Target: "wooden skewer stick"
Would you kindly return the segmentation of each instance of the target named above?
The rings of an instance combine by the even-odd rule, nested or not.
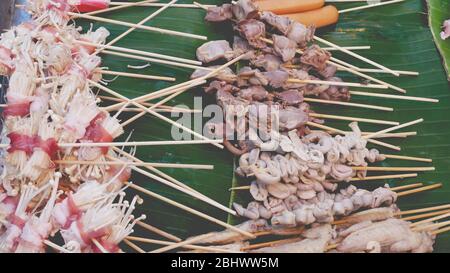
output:
[[[392,191],[396,191],[409,189],[416,188],[423,186],[423,183],[414,183],[412,184],[405,185],[401,186],[393,187],[388,188]]]
[[[205,246],[200,246],[189,244],[187,245],[183,245],[182,247],[187,249],[200,250],[207,251],[207,252],[228,253],[239,253],[239,251],[233,251],[225,249],[211,247]],[[129,240],[152,244],[165,245],[167,246],[175,244],[174,242],[170,242],[166,241],[152,239],[133,236],[127,236],[128,241]]]
[[[127,4],[123,5],[119,5],[111,7],[104,9],[94,11],[85,13],[83,14],[91,15],[95,15],[107,12],[109,12],[118,10],[141,5],[154,2],[156,2],[159,0],[144,0],[146,1],[134,2],[130,2]]]
[[[196,5],[192,4],[175,4],[171,6],[175,8],[200,8]],[[160,7],[166,5],[163,3],[150,3],[148,4],[141,4],[138,6],[153,7]],[[120,5],[124,5],[130,2],[118,2],[114,1],[110,3],[110,6]],[[209,7],[216,7],[216,5],[206,5],[206,4],[202,6]]]
[[[353,69],[351,65],[350,66],[345,66],[341,64],[334,62],[338,59],[332,58],[330,60],[325,63],[335,66],[339,69],[340,69],[372,81],[380,84],[385,85],[394,90],[398,91],[402,93],[406,93],[406,90],[385,82],[377,79],[368,75],[362,73]],[[263,41],[269,44],[274,44],[272,43],[274,42],[269,39],[265,38],[259,38]],[[297,48],[297,53],[302,54],[305,52]],[[357,67],[354,68],[358,69]]]
[[[75,40],[72,42],[93,47],[112,50],[115,51],[124,52],[132,54],[139,55],[156,58],[167,60],[184,63],[195,65],[202,65],[202,63],[198,61],[183,58],[170,56],[168,55],[156,53],[140,50],[133,49],[103,44],[98,44],[90,42],[79,40]]]
[[[344,46],[342,47],[348,50],[367,50],[371,49],[371,46]],[[322,47],[322,49],[329,51],[339,51],[335,48],[331,47]]]
[[[137,107],[140,108],[145,111],[152,115],[157,117],[169,123],[178,128],[190,133],[191,134],[202,139],[207,141],[211,141],[211,140],[196,132],[160,114],[143,106],[135,101],[134,99],[132,100],[110,89],[95,82],[91,80],[88,80],[89,83],[94,86],[104,91],[125,101],[132,104]],[[212,144],[217,147],[222,149],[223,147],[224,146],[218,144],[213,141]]]
[[[412,223],[410,226],[411,228],[414,227],[431,222],[450,217],[450,213],[445,213],[447,214],[444,214],[430,218],[420,221]]]
[[[440,210],[442,211],[438,211],[426,213],[415,215],[407,217],[401,217],[401,219],[405,221],[409,221],[414,220],[421,219],[434,216],[445,214],[450,212],[450,210]]]
[[[442,183],[436,183],[438,184],[434,184],[427,186],[426,186],[419,188],[406,191],[401,192],[397,194],[398,197],[413,194],[419,192],[430,190],[438,188],[442,186]]]
[[[202,196],[207,199],[212,203],[214,203],[217,207],[221,208],[226,211],[232,213],[233,215],[237,213],[236,212],[231,210],[227,207],[208,197],[200,192],[199,192],[183,183],[170,176],[159,170],[151,166],[145,166],[143,167],[149,170],[163,178],[181,187],[183,187],[190,191]],[[132,155],[116,147],[113,147],[113,150],[122,156],[123,156],[127,158],[136,162],[143,162],[143,161]]]
[[[431,234],[436,235],[449,231],[450,231],[450,227],[446,227],[446,228],[436,230],[431,232]]]
[[[333,43],[319,37],[315,36],[314,35],[314,39],[329,46],[333,47],[347,54],[367,63],[392,74],[396,76],[399,76],[400,74],[382,65],[362,56],[358,54],[341,47]]]
[[[372,119],[353,117],[343,116],[314,113],[309,113],[310,116],[318,118],[331,119],[339,120],[352,121],[362,122],[375,124],[392,125],[399,125],[399,122],[382,120]]]
[[[357,67],[354,69],[360,72],[371,73],[390,73],[383,70],[379,69],[361,68]],[[406,75],[415,76],[419,75],[419,72],[412,71],[396,70],[392,70],[401,75]],[[282,66],[289,68],[301,68],[300,65],[297,65],[287,64]],[[334,48],[326,48],[322,47],[322,49],[324,49],[328,51],[336,51],[336,49]],[[342,47],[350,50],[352,49],[349,47]],[[338,69],[342,71],[344,69]]]
[[[168,251],[174,249],[182,247],[186,245],[194,244],[195,243],[211,236],[211,234],[202,234],[204,235],[197,236],[187,240],[170,245],[164,247],[153,251],[150,253],[160,253]],[[252,236],[254,236],[253,233]]]
[[[144,24],[152,19],[168,8],[174,4],[177,0],[173,0],[168,3],[164,3],[161,8],[151,14],[136,24],[137,25],[144,25]],[[106,45],[110,46],[116,43],[126,36],[138,28],[136,27],[131,27],[126,31],[121,34],[106,44]],[[103,50],[98,48],[94,54],[97,54],[99,53]]]
[[[390,132],[393,131],[403,128],[419,123],[423,122],[423,118],[419,119],[409,122],[399,125],[389,128],[383,130],[367,135],[363,136],[363,138],[368,139],[369,139],[377,135]]]
[[[310,98],[304,97],[303,100],[307,102],[311,102],[327,104],[331,104],[345,106],[361,108],[367,109],[371,109],[383,111],[393,111],[394,109],[390,107],[385,107],[373,105],[364,104],[347,102],[339,101],[326,100],[320,99]]]
[[[416,131],[412,131],[410,132],[392,133],[388,133],[375,136],[374,138],[405,138],[409,136],[413,136],[417,135],[417,133]],[[362,132],[362,135],[367,135],[372,133],[374,132]],[[338,134],[337,132],[331,131],[327,131],[327,133],[332,134]],[[348,131],[345,133],[349,133]]]
[[[405,178],[409,178],[416,177],[419,175],[416,173],[411,173],[407,174],[402,174],[390,175],[372,176],[367,176],[362,178],[356,177],[351,178],[350,182],[351,181],[361,181],[380,180],[388,179]]]
[[[387,154],[383,154],[384,157],[392,159],[408,160],[411,161],[428,162],[432,163],[432,159],[428,158],[414,157],[407,156],[395,155]]]
[[[256,237],[252,234],[248,232],[226,223],[203,213],[181,204],[177,202],[165,197],[150,191],[146,189],[129,182],[125,182],[125,184],[129,186],[129,187],[139,191],[159,200],[172,205],[176,207],[191,213],[207,220],[215,223],[221,226],[239,233],[250,238]]]
[[[442,205],[430,207],[418,209],[409,210],[397,212],[395,215],[403,215],[419,213],[423,212],[427,212],[437,210],[446,209],[450,209],[450,204],[444,204],[446,205]]]
[[[70,165],[75,165],[73,164],[82,165],[115,165],[138,166],[152,166],[158,168],[183,168],[190,169],[211,170],[215,169],[213,165],[193,164],[186,164],[164,163],[155,163],[145,162],[141,163],[135,162],[124,162],[100,161],[94,161],[74,160],[56,160],[52,162],[57,164]]]
[[[229,191],[240,190],[245,190],[250,189],[250,186],[240,186],[236,187],[232,187],[228,189]]]
[[[338,11],[339,13],[340,14],[349,12],[354,11],[366,9],[376,7],[392,4],[399,3],[404,1],[406,0],[391,0],[393,1],[388,1],[375,4],[371,4],[357,7],[341,10]]]
[[[181,32],[170,30],[160,28],[141,25],[126,22],[122,21],[104,18],[77,13],[72,12],[68,12],[67,14],[75,18],[79,18],[91,20],[101,22],[112,24],[120,25],[130,27],[136,27],[136,28],[154,32],[158,32],[158,33],[171,35],[185,37],[202,40],[207,40],[207,37],[205,36],[198,35]]]
[[[254,244],[242,247],[241,249],[242,251],[246,251],[260,248],[273,246],[278,244],[289,243],[293,243],[301,240],[301,238],[299,237],[293,237],[295,238],[290,238],[277,240],[266,242]]]
[[[203,196],[185,188],[185,187],[180,186],[160,177],[155,175],[135,166],[130,166],[131,169],[149,178],[157,181],[167,186],[177,190],[186,194],[194,198],[196,198],[204,202],[220,209],[224,211],[233,215],[237,214],[236,213],[235,211],[228,208],[222,205],[217,205],[217,202],[213,202],[209,201],[212,200]],[[109,156],[108,158],[116,161],[124,163],[125,161]]]
[[[436,103],[440,101],[437,99],[418,97],[410,96],[394,95],[378,93],[365,92],[359,91],[350,91],[348,92],[352,95],[366,96],[373,97],[387,98],[391,99],[408,100],[412,101],[431,102]]]
[[[361,68],[358,68],[357,71],[367,73],[390,73],[380,69]],[[414,71],[394,70],[392,70],[395,72],[401,75],[416,76],[417,76],[421,73]]]
[[[92,239],[91,239],[95,246],[103,253],[110,253],[97,241],[98,240],[94,238]]]
[[[148,224],[141,221],[137,221],[136,224],[140,226],[149,231],[168,239],[173,241],[178,242],[182,241],[181,238],[178,237],[162,230],[153,226]]]
[[[157,107],[160,109],[165,109],[169,111],[180,112],[199,113],[200,113],[203,111],[199,109],[191,109],[187,108],[170,106],[165,105],[161,105]],[[105,96],[99,95],[98,98],[111,101],[118,102],[124,102],[123,100],[118,98],[109,96]],[[155,104],[151,103],[143,102],[142,105],[149,107],[153,106]],[[138,109],[136,109],[140,111],[142,110]],[[401,133],[396,133],[399,134]]]
[[[309,126],[330,131],[333,131],[340,134],[345,135],[345,131],[341,130],[328,126],[312,122],[308,121],[306,124]],[[368,139],[367,141],[374,144],[389,148],[399,151],[401,148],[397,146],[392,145],[387,143],[372,139]]]
[[[172,77],[156,76],[152,75],[148,75],[132,73],[121,72],[105,70],[97,70],[97,72],[99,72],[104,75],[108,75],[121,76],[135,78],[153,80],[171,81],[175,81],[176,79]]]
[[[351,168],[354,170],[358,171],[358,170],[377,171],[433,171],[436,169],[433,167],[381,167],[363,166],[352,166]]]
[[[146,253],[143,249],[137,246],[137,245],[125,238],[123,241],[129,246],[139,253]]]
[[[48,240],[43,240],[43,243],[52,248],[62,253],[71,253],[71,252],[63,247],[60,246]]]
[[[304,80],[293,78],[286,80],[291,83],[317,84],[330,85],[338,86],[357,87],[368,88],[383,89],[387,89],[389,88],[385,85],[371,84],[366,84],[347,82],[326,81],[324,80]]]
[[[163,64],[168,65],[179,67],[187,68],[196,70],[197,69],[207,70],[209,69],[201,66],[188,64],[184,63],[165,60],[136,55],[125,53],[114,51],[107,50],[103,50],[102,53],[104,54],[117,56],[122,57],[139,60],[155,63]]]

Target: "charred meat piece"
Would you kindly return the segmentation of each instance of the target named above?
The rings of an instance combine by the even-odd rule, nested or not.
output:
[[[234,57],[234,53],[229,44],[227,40],[219,40],[215,41],[211,41],[205,43],[197,49],[196,54],[198,60],[204,63],[208,63],[214,61],[224,58],[228,60],[232,59]]]
[[[283,61],[286,62],[290,61],[295,57],[296,51],[296,43],[288,38],[285,37],[280,35],[275,35],[275,33],[272,37],[274,45],[274,51],[280,56],[281,56]]]
[[[332,85],[327,89],[323,92],[320,93],[319,97],[323,99],[329,100],[342,101],[349,101],[351,97],[348,87],[338,86],[334,86]],[[342,82],[342,79],[337,77],[326,78],[327,81]]]
[[[301,109],[295,107],[289,106],[283,109],[280,109],[279,114],[280,130],[285,131],[290,131],[303,126],[305,125],[309,118],[308,112],[306,112]]]
[[[288,35],[286,34],[290,31],[291,21],[288,17],[284,16],[280,16],[270,12],[265,11],[261,13],[261,19],[267,23],[268,24],[274,27],[284,35]]]
[[[312,45],[306,49],[301,57],[301,62],[312,66],[318,70],[324,70],[327,65],[327,61],[331,58],[331,54],[325,50],[321,49],[318,45]]]
[[[267,46],[265,42],[261,41],[260,37],[264,39],[266,31],[264,23],[254,19],[249,19],[247,20],[243,20],[238,23],[236,27],[242,37],[246,39],[249,43],[252,46],[256,48],[264,48]]]
[[[269,84],[269,83],[265,76],[257,69],[253,69],[247,66],[240,68],[238,75],[239,79],[238,85],[240,86],[257,85],[262,85],[264,86]]]
[[[223,4],[222,6],[210,7],[208,9],[205,18],[206,21],[213,22],[220,22],[228,20],[231,20],[233,17],[232,5],[230,4]]]
[[[226,92],[230,93],[234,93],[240,90],[239,89],[233,85],[226,83],[228,82],[215,80],[216,81],[212,81],[205,89],[205,92],[208,93],[216,92],[220,90],[226,91]]]
[[[330,78],[334,76],[337,70],[337,67],[333,65],[326,65],[326,66],[323,70],[319,70],[318,73],[325,78]]]

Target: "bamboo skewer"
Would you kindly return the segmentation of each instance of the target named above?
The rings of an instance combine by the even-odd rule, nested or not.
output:
[[[98,240],[94,238],[92,239],[91,240],[98,249],[103,253],[110,253],[97,241]]]
[[[447,214],[444,214],[430,218],[420,221],[412,223],[410,226],[411,228],[414,227],[431,222],[450,217],[450,213],[445,213]]]
[[[62,253],[71,253],[71,252],[63,247],[60,246],[48,240],[43,240],[43,243],[48,246]]]
[[[342,130],[337,129],[332,127],[316,123],[308,121],[306,124],[306,125],[317,128],[322,129],[329,131],[333,131],[337,133],[345,135],[346,132]],[[367,141],[371,143],[386,147],[399,151],[401,148],[397,146],[392,145],[387,143],[372,139],[368,139]]]
[[[390,175],[372,176],[367,176],[362,178],[356,177],[351,178],[350,182],[351,181],[362,181],[379,180],[388,179],[405,178],[409,178],[416,177],[419,175],[416,173],[411,173],[407,174],[402,174]]]
[[[139,253],[146,253],[145,251],[132,242],[130,241],[126,238],[125,237],[123,241],[129,246]]]
[[[405,221],[409,221],[414,220],[421,219],[429,217],[437,216],[438,215],[442,215],[450,212],[450,210],[440,210],[442,211],[437,211],[433,212],[425,213],[417,215],[415,215],[407,217],[401,217],[401,219]]]
[[[399,125],[399,122],[382,120],[372,119],[354,117],[333,115],[314,113],[309,113],[310,116],[318,118],[331,119],[339,120],[352,121],[362,122],[375,124],[392,125]]]
[[[110,19],[99,17],[93,16],[77,13],[72,12],[68,12],[67,14],[75,18],[79,18],[91,20],[106,23],[113,24],[130,27],[136,27],[136,28],[154,32],[158,32],[158,33],[171,35],[185,37],[202,40],[207,40],[207,37],[205,36],[198,35],[181,32],[154,27],[147,26],[130,23],[117,20]]]
[[[409,122],[399,125],[389,128],[383,130],[367,135],[363,136],[363,138],[368,139],[369,139],[377,135],[386,133],[397,130],[403,128],[419,123],[423,122],[423,118],[419,119]]]
[[[370,50],[371,48],[371,46],[345,46],[341,47],[344,48],[348,50]],[[337,51],[337,49],[332,47],[322,47],[322,49],[329,51]]]
[[[173,61],[200,66],[202,63],[198,61],[183,58],[170,56],[168,55],[150,52],[146,51],[114,46],[106,44],[105,45],[79,40],[74,40],[73,42],[75,43],[103,49],[107,49],[115,51],[124,52],[132,54],[139,55],[156,58]]]
[[[94,11],[85,13],[83,14],[91,15],[95,15],[107,12],[109,12],[118,10],[141,5],[154,2],[156,2],[159,0],[144,0],[146,1],[134,2],[129,2],[128,4],[113,6],[115,7],[111,7],[104,9]]]
[[[368,171],[414,171],[433,171],[436,169],[433,167],[381,167],[361,166],[352,166],[351,168],[356,171],[363,171],[361,170]]]
[[[221,208],[224,210],[226,210],[234,215],[236,213],[235,211],[231,211],[228,207],[224,206],[216,201],[199,192],[183,183],[179,181],[159,170],[151,166],[145,166],[143,167],[153,172],[163,178],[177,185],[204,197],[204,198],[209,199],[210,202],[216,204],[216,206]],[[142,162],[144,161],[140,160],[134,156],[116,147],[113,147],[113,150],[123,156],[127,158],[136,162]]]
[[[401,211],[395,214],[398,215],[402,215],[413,214],[417,213],[426,212],[443,209],[450,209],[450,204],[444,204],[446,205],[442,205],[430,207],[418,209],[409,210],[405,211]]]
[[[273,246],[278,244],[289,243],[293,243],[301,240],[301,238],[299,237],[293,237],[295,238],[290,238],[277,240],[273,241],[266,242],[254,244],[247,246],[242,247],[241,249],[242,251],[246,251],[260,248]]]
[[[145,61],[153,63],[156,63],[168,65],[179,67],[187,68],[197,70],[195,69],[209,70],[206,68],[201,66],[171,61],[160,59],[153,58],[125,53],[107,50],[103,50],[102,53],[104,54],[117,56],[122,57],[139,60]]]
[[[166,203],[170,204],[176,207],[191,213],[207,220],[213,222],[226,228],[232,230],[250,238],[254,238],[254,235],[246,231],[244,231],[236,227],[214,218],[201,212],[195,210],[170,199],[150,191],[146,189],[136,185],[132,183],[126,182],[125,184],[129,186],[129,187],[139,191]],[[187,241],[182,241],[185,242]]]
[[[388,89],[387,85],[369,84],[354,83],[348,82],[327,81],[323,80],[304,80],[293,78],[291,78],[287,80],[289,81],[287,82],[294,83],[316,84],[331,85],[336,86],[357,87],[367,88],[382,89]]]
[[[390,73],[380,69],[361,68],[360,68],[355,69],[360,72],[369,73]],[[394,70],[392,70],[395,72],[401,75],[416,76],[417,76],[421,73],[414,71]]]
[[[195,243],[211,236],[213,235],[211,234],[202,234],[204,235],[197,236],[190,239],[166,246],[162,248],[149,252],[152,253],[160,253],[168,251],[174,249],[182,247]],[[250,234],[254,237],[250,237],[250,238],[254,238],[255,237],[253,234],[249,233]]]
[[[394,159],[407,160],[412,161],[427,162],[431,163],[432,161],[433,160],[428,158],[414,157],[406,156],[396,155],[392,155],[382,154],[387,158]]]
[[[196,113],[200,113],[203,111],[199,109],[193,109],[178,107],[163,105],[158,106],[159,109],[164,109],[176,112],[185,112]],[[124,100],[120,99],[115,97],[98,95],[97,97],[101,99],[117,102],[124,102]],[[141,104],[145,106],[150,107],[154,105],[153,103],[142,102]],[[136,109],[139,111],[141,111],[141,109]]]
[[[375,138],[405,138],[409,136],[413,136],[417,135],[417,132],[415,131],[411,131],[409,132],[391,133],[381,134],[374,137]],[[374,133],[375,132],[362,132],[362,135],[366,135]],[[327,133],[332,134],[340,134],[334,131],[327,131]],[[347,133],[351,133],[348,131],[344,132]],[[314,129],[313,131],[315,131]]]
[[[337,11],[340,13],[338,14],[340,14],[349,12],[354,11],[366,9],[376,7],[392,4],[399,3],[404,1],[406,0],[391,0],[393,1],[388,1],[374,4],[370,4],[362,6],[351,8]]]
[[[137,107],[169,123],[178,128],[190,133],[191,134],[202,139],[202,140],[211,141],[213,145],[219,148],[223,148],[223,146],[216,143],[216,141],[213,141],[194,131],[158,113],[152,110],[150,110],[144,106],[112,90],[93,81],[92,80],[88,80],[89,83],[94,86],[104,91],[125,101],[132,104]]]
[[[350,91],[348,92],[352,95],[356,95],[374,97],[387,98],[392,99],[407,100],[414,101],[431,102],[436,103],[440,101],[437,99],[418,97],[410,96],[394,95],[388,94],[376,93],[357,91]]]
[[[398,197],[413,194],[419,192],[430,190],[441,187],[442,185],[442,183],[436,183],[438,184],[434,184],[427,186],[426,186],[419,188],[406,191],[404,191],[400,193],[397,194]]]
[[[168,3],[164,3],[161,8],[151,14],[147,17],[137,23],[136,25],[143,25],[171,6],[178,0],[173,0]],[[127,30],[106,44],[106,45],[110,46],[116,43],[120,40],[125,37],[132,32],[138,28],[136,27],[132,27]],[[93,54],[97,54],[101,52],[103,50],[97,48],[96,52]]]
[[[423,183],[414,183],[412,184],[405,185],[401,186],[393,187],[388,188],[392,191],[396,191],[409,189],[416,188],[423,186]]]
[[[166,88],[132,99],[131,101],[138,102],[138,103],[143,102],[154,99],[171,94],[177,92],[182,88],[190,85],[194,85],[213,76],[219,72],[223,69],[233,64],[243,58],[246,54],[243,54],[209,72],[205,75],[196,79],[190,80],[170,87]],[[127,102],[122,102],[108,107],[108,112],[114,109],[118,109]]]
[[[446,227],[446,228],[436,230],[431,232],[431,234],[436,235],[441,234],[439,233],[443,233],[449,231],[450,231],[450,227]]]
[[[100,161],[96,161],[74,160],[56,160],[52,162],[57,164],[70,165],[75,165],[73,164],[82,165],[104,165],[108,166],[112,165],[135,166],[150,166],[158,168],[184,168],[189,169],[210,170],[214,170],[214,165],[192,164],[188,164],[166,163],[155,163],[145,162],[141,163],[135,162],[124,162]]]
[[[196,5],[192,4],[175,4],[171,6],[175,8],[200,8]],[[164,6],[164,3],[149,3],[147,4],[139,4],[139,6],[148,7],[160,7]],[[125,5],[130,2],[118,2],[114,1],[110,3],[110,6],[114,6],[119,5],[117,6],[124,5]],[[209,7],[216,7],[216,5],[209,5],[205,4],[202,6]]]
[[[154,80],[171,81],[175,81],[176,79],[172,77],[156,76],[152,75],[148,75],[132,73],[123,72],[104,70],[98,70],[95,72],[98,72],[104,75],[110,75],[127,77],[143,79]]]
[[[393,111],[394,109],[390,107],[385,107],[373,105],[364,104],[347,102],[328,100],[310,98],[304,97],[303,100],[307,102],[311,102],[327,104],[331,104],[345,106],[361,108],[367,109],[371,109],[383,111]]]
[[[211,202],[210,199],[202,195],[187,189],[186,188],[173,183],[165,179],[148,172],[135,166],[130,166],[131,169],[147,177],[157,181],[165,185],[184,193],[194,198],[196,198],[204,202],[222,210],[235,216],[236,212],[222,205],[218,206],[217,202]],[[109,159],[114,160],[117,162],[121,161],[122,163],[126,162],[116,158],[112,157],[108,157]]]
[[[189,244],[181,246],[183,247],[183,248],[195,250],[201,250],[209,252],[228,253],[238,253],[238,252],[225,249],[217,248],[206,246],[200,246]],[[127,236],[127,239],[130,240],[145,243],[164,245],[169,246],[175,244],[174,242],[170,242],[166,241],[152,239],[133,236]]]
[[[182,241],[181,238],[178,237],[164,231],[160,229],[150,225],[141,221],[137,221],[136,224],[142,227],[147,230],[163,237],[173,241],[178,242]]]
[[[326,40],[316,36],[314,36],[314,39],[329,46],[333,47],[349,55],[367,63],[373,65],[373,66],[383,70],[392,74],[396,76],[399,76],[400,74],[395,72],[392,70],[382,65],[362,56],[346,49]],[[398,0],[401,1],[403,0]]]

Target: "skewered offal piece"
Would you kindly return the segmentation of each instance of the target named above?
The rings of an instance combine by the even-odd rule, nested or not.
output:
[[[64,164],[56,164],[55,160],[81,160],[106,161],[106,157],[120,158],[108,147],[76,147],[60,147],[59,143],[90,143],[111,142],[123,133],[119,120],[99,108],[97,99],[89,87],[88,80],[101,82],[101,75],[94,70],[102,63],[100,57],[92,54],[96,48],[70,43],[74,38],[95,43],[104,43],[109,33],[104,27],[82,33],[80,29],[70,24],[65,12],[70,9],[65,1],[30,1],[27,6],[34,20],[14,27],[1,35],[0,44],[0,74],[9,77],[9,85],[6,95],[6,106],[3,112],[3,127],[1,133],[1,143],[10,145],[8,149],[1,151],[2,175],[0,190],[0,216],[2,225],[0,231],[0,252],[46,252],[46,239],[59,232],[64,239],[65,245],[60,251],[69,252],[120,252],[119,244],[132,230],[134,224],[145,216],[135,217],[131,214],[141,199],[136,196],[130,203],[124,199],[123,182],[128,181],[130,170],[121,166]]]

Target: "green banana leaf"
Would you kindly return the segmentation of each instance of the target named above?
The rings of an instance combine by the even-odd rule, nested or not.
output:
[[[448,203],[450,187],[448,183],[450,159],[450,121],[448,113],[450,107],[449,88],[446,75],[427,23],[425,2],[418,0],[409,0],[403,3],[342,14],[338,24],[319,31],[318,35],[341,46],[370,45],[372,49],[358,53],[394,69],[419,71],[420,77],[403,76],[398,78],[385,74],[372,74],[378,78],[407,89],[407,95],[441,99],[439,104],[354,96],[351,101],[393,107],[395,112],[382,112],[373,110],[343,107],[336,107],[314,104],[313,110],[322,113],[398,121],[402,123],[424,117],[425,122],[408,128],[403,131],[417,131],[419,135],[405,139],[387,139],[388,142],[403,147],[398,154],[432,158],[436,171],[424,173],[413,179],[364,182],[357,183],[358,187],[373,188],[387,182],[391,185],[419,182],[426,184],[442,182],[444,187],[436,190],[399,198],[399,208],[409,209]],[[227,190],[233,185],[243,185],[249,182],[233,176],[233,157],[226,151],[220,150],[211,145],[187,145],[183,146],[141,147],[137,150],[137,156],[144,161],[157,162],[214,164],[214,171],[169,169],[163,171],[225,205],[234,202],[246,203],[249,199],[248,193],[242,191],[231,193]],[[183,238],[188,236],[222,228],[186,212],[142,195],[145,203],[138,209],[147,215],[147,222]],[[199,9],[188,9],[170,8],[152,20],[148,25],[209,36],[209,40],[232,38],[230,25],[214,25],[203,21],[204,11]],[[196,49],[203,41],[136,30],[116,45],[120,46],[194,59]],[[134,174],[133,181],[137,184],[222,220],[227,221],[226,213],[140,175]],[[125,129],[132,133],[132,140],[171,140],[171,126],[156,118],[147,116],[141,118]],[[113,89],[131,98],[169,86],[173,83],[132,79],[120,77],[108,85]],[[129,22],[138,22],[157,9],[138,7],[109,13],[102,16]],[[175,77],[179,83],[187,80],[192,70],[154,64],[150,68],[137,72]],[[140,65],[145,62],[104,55],[104,65],[113,70],[135,72],[127,68],[127,64]],[[202,90],[197,88],[171,100],[168,105],[184,104],[194,108],[194,96],[202,96]],[[450,252],[450,235],[445,233],[437,237],[436,252]],[[431,164],[389,159],[379,164],[383,166],[431,166]],[[95,27],[106,26],[114,37],[125,31],[127,27],[93,22]],[[369,67],[350,57],[336,52],[335,56],[362,67]],[[387,127],[382,125],[360,124],[363,130],[376,131]],[[136,227],[138,236],[157,238],[155,235]],[[343,122],[326,121],[331,126],[345,129],[347,125]],[[342,72],[342,77],[347,81],[360,81],[356,77]],[[214,98],[204,96],[204,105],[214,102]],[[431,0],[435,7],[443,6],[444,1]],[[88,29],[90,22],[79,20],[79,24]],[[230,217],[229,223],[238,223],[241,219]],[[219,4],[223,1],[202,1],[206,4]],[[338,8],[352,7],[356,4],[341,4]],[[394,154],[397,152],[381,148],[381,152]],[[120,116],[124,119],[133,116],[129,112]],[[375,91],[392,94],[396,92],[391,90]],[[143,249],[150,250],[153,246],[142,245]]]
[[[442,27],[442,23],[446,20],[450,18],[450,3],[447,1],[431,0],[427,0],[428,5],[429,17],[429,22],[430,28],[434,38],[436,44],[443,58],[444,65],[450,80],[450,44],[449,40],[443,40],[440,38],[440,34]]]

